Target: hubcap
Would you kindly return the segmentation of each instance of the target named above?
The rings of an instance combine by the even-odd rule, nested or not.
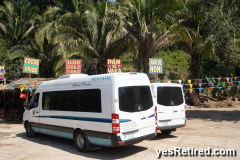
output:
[[[81,134],[80,133],[77,137],[77,144],[79,148],[83,148],[84,146],[84,140]]]

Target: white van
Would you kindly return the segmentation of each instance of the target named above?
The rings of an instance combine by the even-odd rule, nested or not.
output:
[[[146,74],[140,73],[116,73],[112,74],[106,74],[89,76],[84,74],[79,74],[65,75],[56,80],[48,81],[41,84],[33,96],[29,104],[26,105],[26,109],[23,115],[23,121],[27,136],[31,137],[35,135],[35,133],[41,133],[71,139],[73,139],[78,150],[82,152],[102,146],[113,147],[134,144],[153,137],[156,135],[155,120],[155,109],[153,103],[152,94],[149,80]]]
[[[186,126],[186,108],[183,90],[181,85],[180,84],[168,83],[151,83],[151,86],[154,97],[154,104],[156,104],[157,108],[157,130],[161,130],[162,133],[168,135],[172,133],[172,131],[176,131],[176,128],[182,127]]]

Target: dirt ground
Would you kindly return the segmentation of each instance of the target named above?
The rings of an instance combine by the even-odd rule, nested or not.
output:
[[[0,123],[0,160],[27,160],[31,159],[38,160],[60,160],[65,159],[69,160],[82,159],[97,159],[101,160],[112,159],[157,159],[156,149],[168,149],[176,147],[180,147],[186,149],[190,147],[206,149],[207,147],[211,147],[213,149],[223,149],[232,148],[236,150],[237,156],[235,157],[200,157],[202,156],[194,157],[186,157],[182,156],[174,157],[168,157],[162,156],[161,159],[199,159],[203,160],[212,159],[240,159],[240,107],[235,108],[195,108],[187,110],[187,126],[183,128],[177,129],[177,131],[168,136],[163,135],[159,132],[157,136],[149,140],[144,141],[135,145],[112,148],[102,147],[101,149],[90,151],[86,153],[81,153],[76,150],[73,141],[46,135],[40,135],[34,138],[27,138],[22,124],[14,124]]]
[[[222,97],[224,96],[216,98],[209,96],[207,99],[207,96],[202,94],[200,94],[200,100],[201,104],[198,106],[196,107],[201,108],[238,108],[236,107],[240,106],[240,98],[237,98],[236,102],[235,100],[234,102],[232,97]],[[208,98],[208,102],[207,100]]]

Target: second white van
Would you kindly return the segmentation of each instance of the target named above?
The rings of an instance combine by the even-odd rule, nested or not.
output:
[[[168,135],[172,133],[172,131],[176,131],[176,128],[184,127],[186,124],[186,108],[183,90],[181,85],[180,84],[168,83],[151,83],[151,87],[153,92],[154,97],[153,99],[154,103],[157,107],[157,130],[161,130],[162,134],[164,134]]]

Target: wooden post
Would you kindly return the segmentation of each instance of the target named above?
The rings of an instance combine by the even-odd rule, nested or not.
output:
[[[157,74],[155,74],[155,83],[157,83]]]
[[[5,90],[4,93],[4,110],[6,110],[5,105]]]
[[[26,102],[28,102],[29,90],[28,88],[27,93]],[[30,82],[31,74],[29,74],[29,89],[30,87]]]

